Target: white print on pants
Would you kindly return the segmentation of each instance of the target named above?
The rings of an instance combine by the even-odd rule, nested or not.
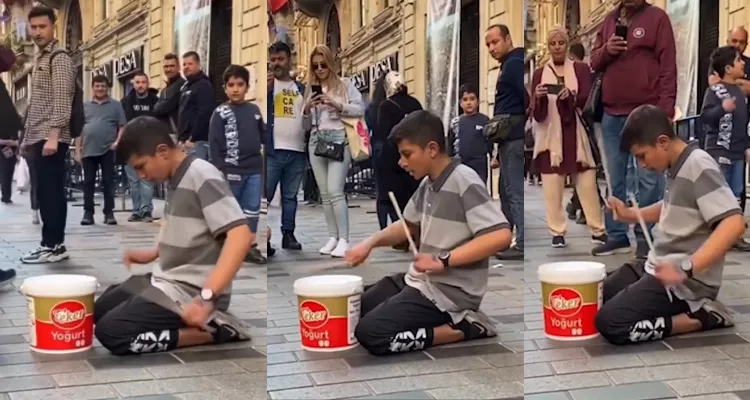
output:
[[[163,352],[168,350],[168,346],[171,336],[169,329],[160,332],[158,337],[156,336],[156,332],[149,332],[140,334],[131,342],[130,351],[137,354],[142,353]]]
[[[408,331],[401,332],[395,335],[390,344],[389,349],[392,353],[404,352],[408,352],[416,350],[421,350],[425,348],[425,341],[427,338],[426,328],[419,328],[416,332]]]
[[[666,327],[665,317],[660,317],[653,320],[643,320],[636,323],[630,333],[629,340],[634,343],[647,341],[658,340],[662,339],[664,335]]]

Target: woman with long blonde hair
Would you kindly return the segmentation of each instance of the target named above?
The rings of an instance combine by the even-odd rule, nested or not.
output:
[[[344,192],[345,183],[351,160],[343,117],[362,117],[364,113],[364,106],[361,94],[351,82],[338,77],[338,69],[333,52],[326,45],[314,47],[309,60],[307,86],[305,92],[305,106],[303,112],[303,126],[310,131],[309,150],[311,167],[320,191],[326,222],[329,232],[329,240],[320,250],[321,254],[342,258],[349,247],[349,226],[348,207]]]

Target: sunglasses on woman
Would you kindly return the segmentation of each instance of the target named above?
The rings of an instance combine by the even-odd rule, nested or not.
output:
[[[328,67],[327,63],[314,63],[313,66],[314,66],[316,70],[324,70],[328,69]]]

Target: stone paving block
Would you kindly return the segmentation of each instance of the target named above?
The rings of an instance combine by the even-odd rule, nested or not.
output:
[[[423,352],[413,352],[409,353],[397,354],[386,357],[376,357],[368,355],[345,357],[344,360],[350,367],[354,368],[364,366],[394,364],[400,364],[415,361],[432,360],[428,355]]]
[[[667,382],[678,395],[683,396],[691,396],[736,391],[750,390],[750,375],[746,372],[743,374],[735,375],[715,376],[699,378],[684,379],[672,380]]]
[[[367,396],[371,394],[370,390],[366,387],[364,383],[348,383],[344,384],[329,385],[295,389],[275,391],[270,392],[270,398],[276,400],[298,400],[311,399],[320,400],[353,398]]]
[[[666,381],[676,379],[695,377],[702,377],[708,375],[703,363],[697,363],[695,364],[684,364],[668,365],[639,368],[628,368],[606,371],[612,381],[617,385],[644,382]]]
[[[549,363],[533,363],[531,364],[524,364],[524,378],[532,378],[553,375],[554,373]]]
[[[89,385],[145,380],[149,380],[155,378],[143,369],[128,368],[130,369],[114,369],[69,373],[51,375],[59,387]]]
[[[680,350],[676,350],[671,352],[641,353],[638,356],[645,364],[650,366],[670,364],[678,364],[694,362],[728,359],[729,357],[718,349],[709,347],[710,348],[696,348]]]
[[[733,393],[733,394],[738,397],[742,400],[746,400],[750,399],[750,391],[740,391]]]
[[[156,379],[197,376],[203,376],[223,374],[241,373],[245,371],[238,365],[230,361],[212,361],[210,362],[203,362],[186,364],[168,365],[158,366],[144,369]]]
[[[180,398],[174,395],[158,395],[156,396],[146,396],[130,397],[126,399],[133,400],[180,400]]]
[[[223,390],[228,390],[253,391],[257,389],[262,389],[266,392],[266,386],[265,373],[243,373],[237,374],[215,375],[205,378],[217,385]]]
[[[611,384],[606,375],[601,372],[589,372],[589,373],[558,375],[545,377],[529,378],[524,378],[524,390],[525,394],[530,394],[559,391],[591,387],[610,386]]]
[[[86,361],[62,361],[60,362],[54,362],[39,364],[27,364],[5,365],[0,365],[0,378],[18,377],[23,376],[42,375],[62,373],[90,371],[92,369]]]
[[[475,399],[505,399],[516,398],[523,395],[523,385],[519,383],[501,383],[495,384],[474,385],[462,387],[453,387],[430,390],[427,392],[437,399],[458,399],[462,398]]]
[[[288,352],[289,353],[284,353],[268,354],[267,359],[267,365],[285,363],[294,362],[298,360],[294,357],[294,353]]]
[[[750,397],[746,398],[740,397],[733,393],[723,393],[721,394],[696,396],[682,397],[679,399],[686,400],[745,400],[750,399]]]
[[[205,378],[181,378],[119,383],[112,384],[112,387],[123,397],[130,397],[151,395],[183,393],[215,390],[219,388],[215,383]]]
[[[585,389],[571,390],[571,396],[575,400],[599,400],[603,399],[612,400],[647,400],[670,399],[674,398],[676,394],[665,384],[661,382],[650,382],[648,383],[640,383],[621,386],[614,386]]]
[[[523,382],[524,378],[524,369],[520,366],[514,366],[516,367],[494,368],[466,371],[461,372],[461,375],[472,384],[493,384],[511,382]]]
[[[436,399],[427,393],[422,391],[412,391],[410,392],[401,392],[383,395],[379,395],[362,397],[358,397],[357,399],[362,400],[391,400],[395,399],[404,400],[427,400]]]
[[[585,346],[584,348],[587,353],[592,357],[629,354],[634,354],[645,353],[652,354],[661,351],[671,351],[663,342],[659,341],[652,342],[640,343],[638,345],[630,346],[613,346],[608,344]]]
[[[11,392],[51,388],[55,387],[55,381],[49,376],[45,375],[43,376],[30,376],[6,378],[0,378],[0,393],[7,393]]]
[[[592,372],[620,368],[635,367],[644,366],[644,364],[638,356],[626,355],[618,355],[614,356],[608,356],[592,358],[578,359],[566,361],[555,361],[550,364],[557,374],[563,374],[583,372]]]
[[[524,363],[548,362],[577,359],[584,359],[588,358],[586,352],[581,348],[574,348],[541,350],[524,352]]]
[[[387,378],[400,377],[405,376],[404,370],[394,365],[382,365],[378,366],[362,367],[357,368],[334,371],[319,372],[310,374],[313,381],[318,385],[323,385],[339,383],[362,381]]]
[[[725,335],[716,335],[700,337],[681,338],[677,337],[665,340],[666,344],[675,349],[680,349],[712,346],[733,345],[743,344],[750,345],[748,341],[736,334],[727,334]]]
[[[174,356],[186,363],[203,362],[209,361],[228,360],[246,358],[265,358],[265,355],[254,349],[250,348],[242,348],[238,349],[212,350],[185,352],[174,353]]]
[[[406,362],[397,364],[393,364],[408,375],[420,375],[438,373],[473,370],[490,368],[494,367],[486,361],[479,357],[458,357],[456,358],[432,361],[426,361]]]
[[[739,359],[750,358],[750,344],[738,344],[740,345],[735,345],[717,346],[717,348],[730,357]]]
[[[507,348],[497,343],[493,344],[476,346],[448,347],[439,346],[425,350],[428,354],[436,359],[459,357],[474,355],[480,355],[500,353],[513,353]]]
[[[333,359],[331,360],[305,361],[295,363],[279,364],[269,365],[267,368],[267,376],[271,377],[276,376],[303,373],[321,372],[325,371],[340,370],[344,370],[348,369],[346,364],[340,359]]]
[[[177,398],[183,400],[236,400],[259,399],[264,399],[266,394],[261,389],[256,388],[249,391],[231,390],[207,391],[201,392],[185,393],[177,395]]]
[[[376,394],[393,393],[403,391],[425,390],[432,389],[468,385],[469,382],[460,374],[455,373],[445,373],[441,374],[437,374],[414,376],[399,378],[393,378],[369,381],[368,384]]]
[[[530,395],[526,394],[524,396],[524,400],[569,400],[571,399],[568,394],[568,392],[554,392],[550,393],[534,394]]]
[[[267,364],[265,363],[263,359],[255,358],[250,358],[246,359],[236,359],[231,361],[240,367],[245,371],[242,372],[266,372],[267,368]]]
[[[96,358],[88,360],[88,362],[94,369],[99,370],[118,368],[142,368],[156,366],[176,365],[181,364],[179,360],[170,354],[162,353],[156,354],[146,354],[130,357],[114,357]]]
[[[12,392],[9,396],[11,400],[60,400],[64,399],[79,400],[100,400],[117,398],[117,394],[108,385],[91,385],[93,386],[75,387],[40,390],[33,390],[16,392]]]
[[[8,335],[0,336],[0,344],[15,344],[26,343],[26,342],[25,338],[21,335],[17,334],[13,335]]]
[[[273,391],[306,387],[313,386],[313,382],[307,374],[296,374],[292,375],[287,375],[271,377],[267,377],[267,391]]]
[[[523,354],[493,354],[489,355],[485,355],[480,357],[485,361],[496,367],[504,367],[515,366],[524,364],[524,358]]]

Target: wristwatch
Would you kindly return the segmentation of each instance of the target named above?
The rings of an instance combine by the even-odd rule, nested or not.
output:
[[[451,253],[449,252],[441,252],[437,254],[437,259],[443,263],[444,269],[448,269],[450,266],[450,259]]]
[[[200,293],[200,297],[202,301],[207,303],[211,303],[215,302],[215,296],[214,292],[210,289],[206,288],[203,288]]]
[[[686,274],[688,278],[692,278],[693,276],[693,263],[691,259],[687,258],[681,262],[680,267],[685,274]]]

